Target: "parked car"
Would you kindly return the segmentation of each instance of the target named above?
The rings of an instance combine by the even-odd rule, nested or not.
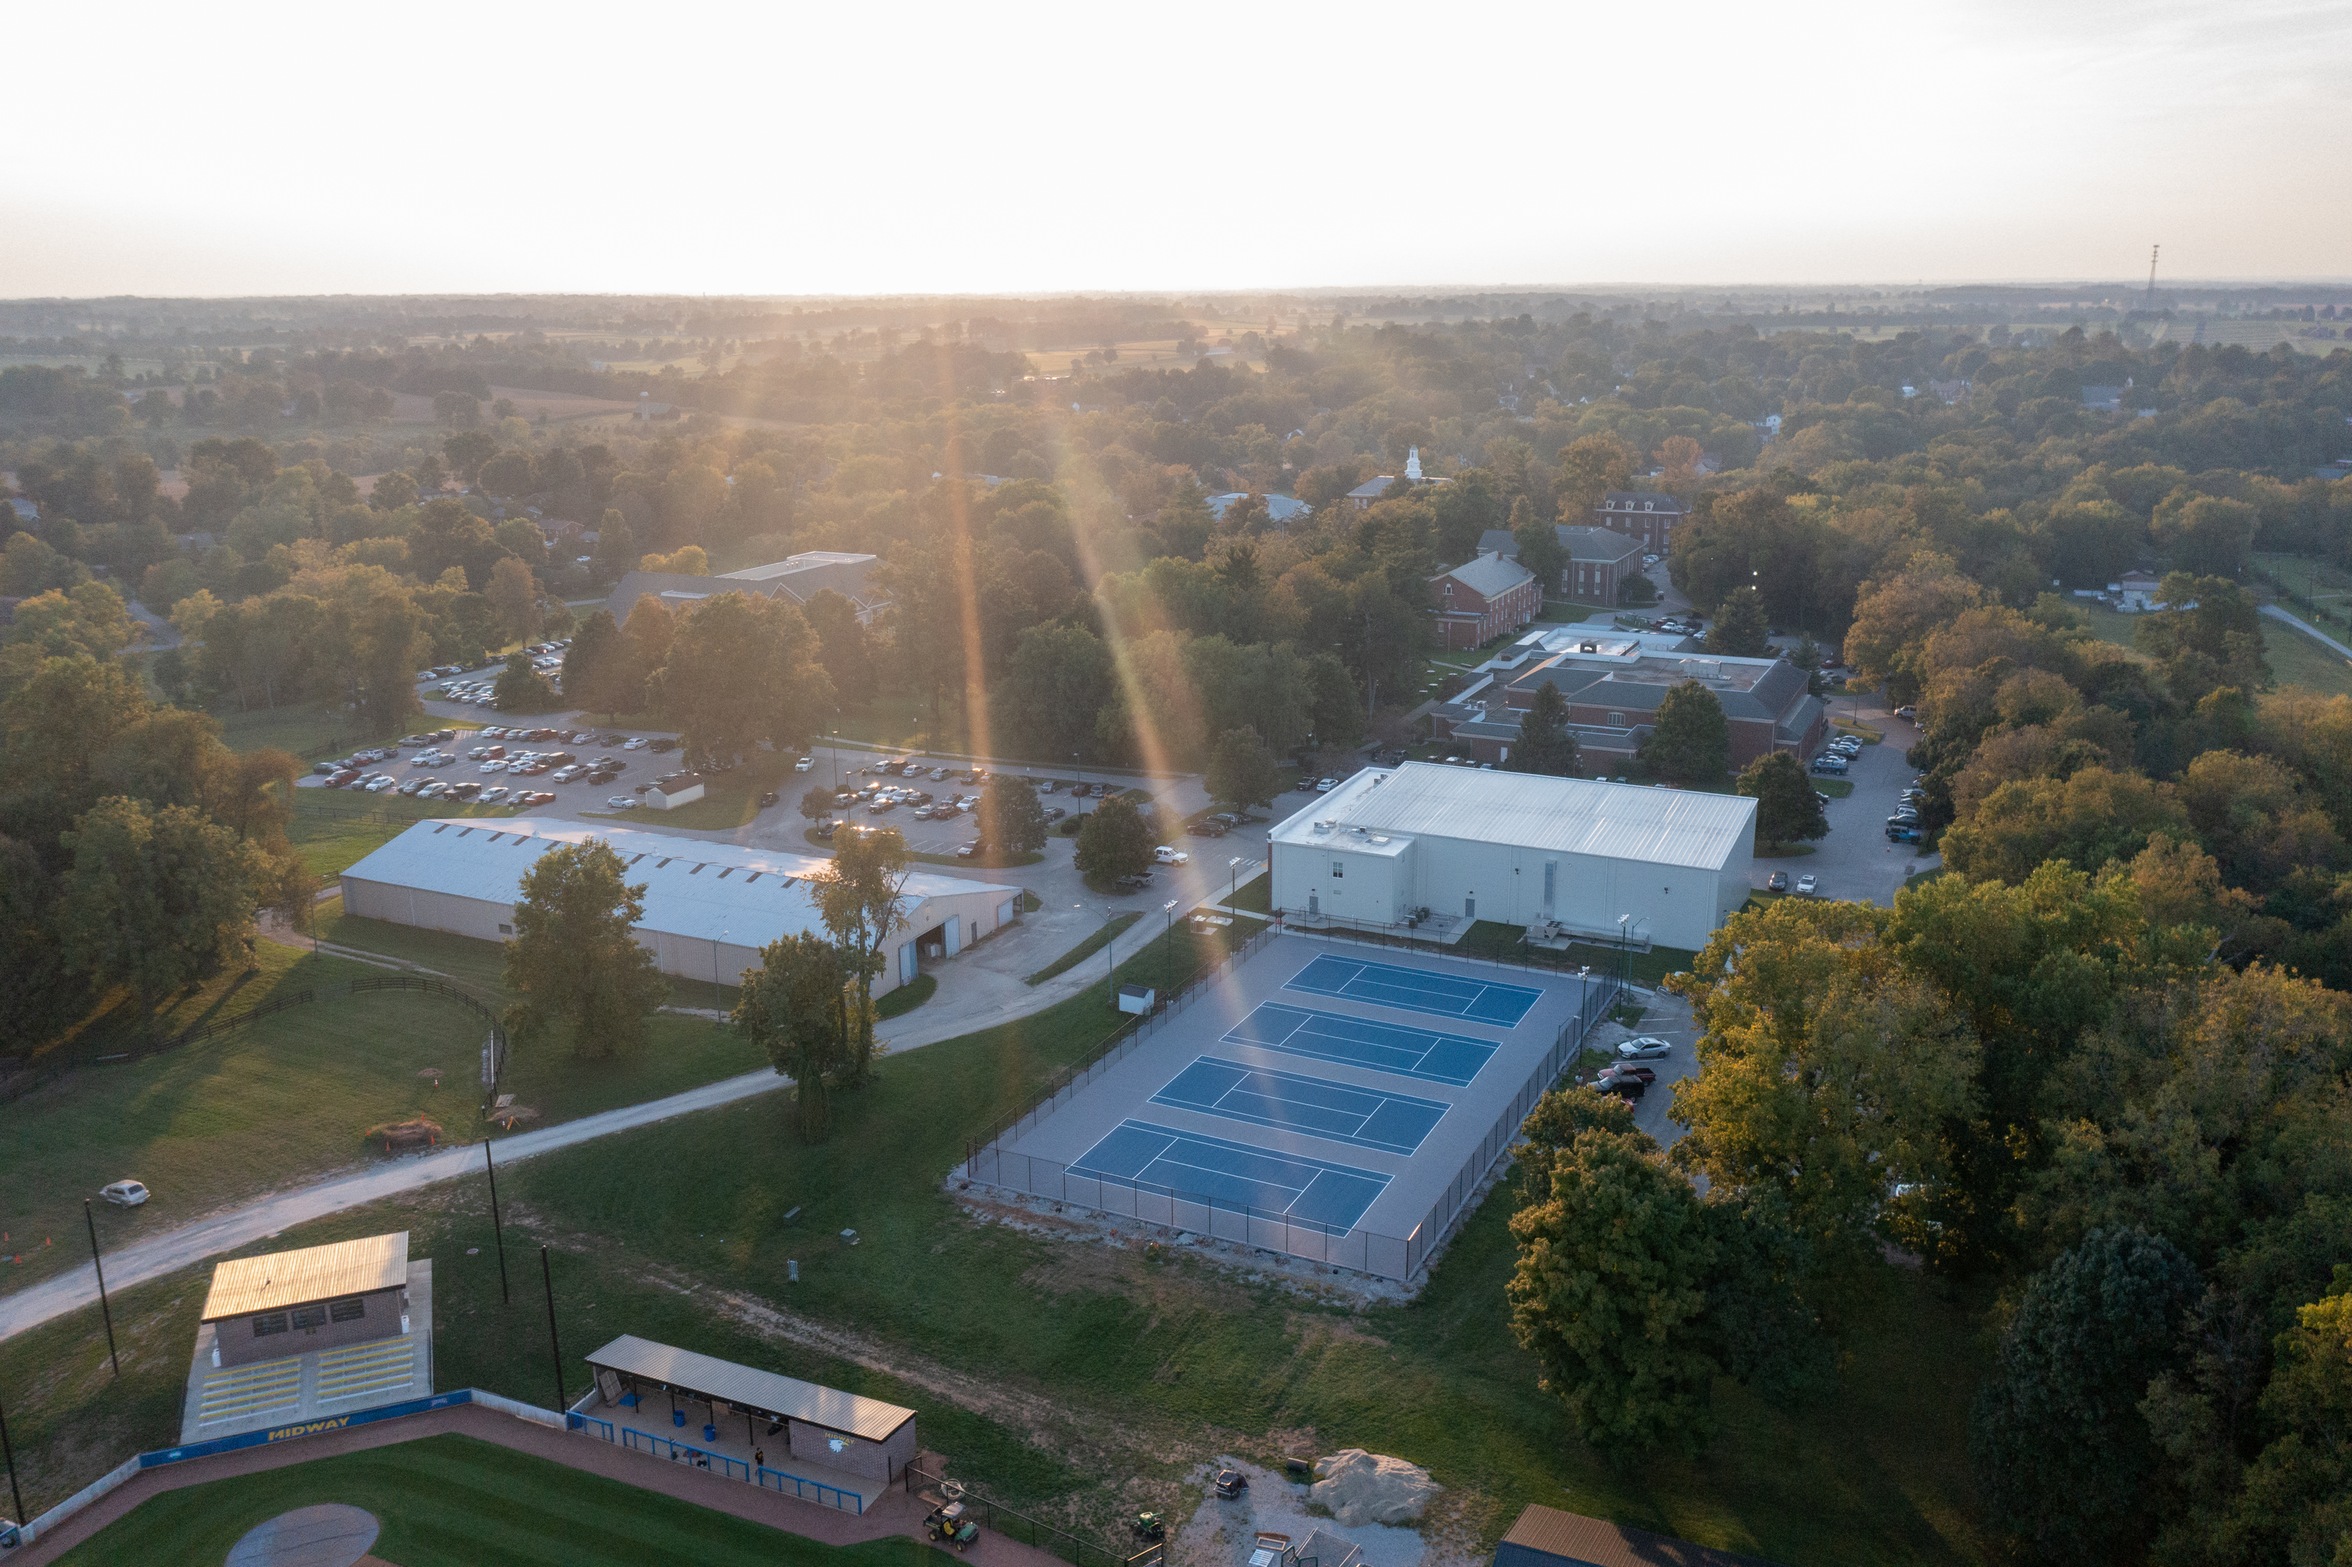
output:
[[[678,749],[679,743],[675,738],[661,737],[649,740],[647,748],[656,753],[666,753]]]
[[[1842,755],[1832,754],[1824,754],[1817,757],[1812,764],[1812,771],[1817,774],[1833,776],[1842,776],[1850,770],[1848,762]]]
[[[630,751],[642,750],[648,747],[649,741],[643,737],[631,737],[622,742],[622,749]]]
[[[1905,843],[1918,843],[1923,841],[1923,836],[1918,827],[1911,825],[1890,825],[1886,830],[1886,836],[1890,841]]]
[[[1768,878],[1766,890],[1773,892],[1785,892],[1789,885],[1789,877],[1785,871],[1773,871]]]
[[[795,773],[806,773],[812,770],[813,762],[813,756],[801,756],[794,761],[794,769]]]
[[[1657,1036],[1637,1036],[1621,1042],[1616,1046],[1616,1056],[1623,1061],[1662,1058],[1671,1053],[1671,1043]]]
[[[638,802],[633,796],[622,794],[617,794],[608,798],[605,803],[608,808],[614,810],[627,810],[636,808]]]
[[[1916,721],[1917,715],[1917,708],[1912,705],[1904,705],[1894,709],[1894,716],[1909,721]]]
[[[1315,792],[1319,794],[1328,792],[1337,786],[1339,779],[1332,777],[1325,777],[1317,780],[1314,786]]]
[[[493,785],[483,790],[478,797],[478,803],[495,804],[506,800],[510,791],[505,785]]]
[[[954,852],[956,857],[960,859],[967,859],[975,857],[982,847],[979,841],[973,841],[958,846]]]
[[[1816,875],[1810,873],[1800,876],[1797,886],[1797,893],[1801,896],[1815,896],[1818,891],[1818,879]]]
[[[1627,1078],[1636,1079],[1646,1084],[1655,1083],[1657,1076],[1655,1069],[1624,1061],[1616,1061],[1604,1066],[1596,1076],[1596,1081],[1605,1082]]]
[[[1602,1092],[1616,1095],[1630,1102],[1637,1102],[1645,1096],[1649,1085],[1636,1077],[1619,1077],[1595,1084]]]
[[[125,1179],[109,1183],[101,1189],[101,1196],[110,1203],[118,1206],[133,1207],[144,1204],[150,1197],[149,1189],[140,1181],[133,1179]]]
[[[763,791],[759,797],[759,804],[762,808],[771,807],[778,803],[779,797],[776,791]]]
[[[1154,859],[1156,863],[1166,865],[1182,865],[1188,863],[1191,856],[1188,852],[1166,845],[1155,846]]]

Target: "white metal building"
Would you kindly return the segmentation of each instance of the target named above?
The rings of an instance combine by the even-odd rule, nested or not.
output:
[[[1421,908],[1443,917],[1526,926],[1549,922],[1574,935],[1614,940],[1621,934],[1671,947],[1697,949],[1751,891],[1756,801],[1736,796],[1410,762],[1395,770],[1365,769],[1274,828],[1270,835],[1273,905],[1287,915],[1321,916],[1370,925],[1403,925]]]
[[[509,939],[521,878],[542,854],[560,845],[602,839],[623,858],[628,884],[646,887],[638,939],[654,952],[663,973],[734,985],[766,944],[788,934],[822,932],[822,922],[808,882],[831,862],[822,856],[764,850],[678,835],[572,821],[527,817],[507,819],[430,819],[419,822],[342,873],[344,907],[351,914],[493,941]],[[893,939],[894,960],[874,985],[879,995],[915,978],[923,957],[948,957],[1018,917],[1019,889],[917,870],[906,881],[907,915]]]

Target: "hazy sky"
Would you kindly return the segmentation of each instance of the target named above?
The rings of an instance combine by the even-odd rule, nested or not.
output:
[[[2141,277],[2157,241],[2171,278],[2352,277],[2352,6],[2287,0],[2091,4],[2049,0],[1622,0],[1615,4],[1030,4],[374,4],[177,4],[17,5],[9,10],[10,71],[0,108],[0,296],[503,290],[791,293],[1621,282],[1817,282]]]

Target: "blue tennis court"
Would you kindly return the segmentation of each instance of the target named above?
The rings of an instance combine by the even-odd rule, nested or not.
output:
[[[1389,1184],[1388,1175],[1286,1154],[1280,1154],[1127,1119],[1069,1167],[1073,1172],[1128,1180],[1198,1201],[1215,1201],[1344,1230],[1351,1229]]]
[[[1448,1110],[1444,1103],[1261,1068],[1204,1056],[1194,1061],[1151,1098],[1154,1103],[1404,1155],[1413,1154]]]
[[[1325,954],[1315,958],[1286,984],[1287,989],[1514,1028],[1543,997],[1538,989],[1470,979]]]
[[[1459,1087],[1468,1086],[1499,1048],[1492,1042],[1270,1003],[1262,1004],[1224,1035],[1222,1040],[1322,1060],[1338,1062]]]

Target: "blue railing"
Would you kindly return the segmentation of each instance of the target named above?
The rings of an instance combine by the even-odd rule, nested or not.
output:
[[[577,1412],[570,1412],[567,1417],[567,1428],[574,1430],[585,1430],[592,1426],[599,1429],[602,1439],[609,1443],[616,1441],[614,1424],[609,1420]]]
[[[724,1454],[697,1447],[660,1435],[623,1427],[621,1431],[621,1446],[651,1454],[748,1481],[752,1478],[750,1464]]]
[[[763,1487],[836,1509],[862,1514],[863,1507],[862,1495],[823,1483],[813,1481],[762,1466],[757,1470],[756,1483]]]

